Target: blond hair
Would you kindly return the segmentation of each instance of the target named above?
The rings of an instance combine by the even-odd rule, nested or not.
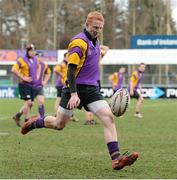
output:
[[[87,18],[85,24],[89,24],[90,23],[94,20],[98,20],[103,22],[104,24],[104,18],[102,14],[100,12],[96,11],[94,11],[90,12],[87,16]]]

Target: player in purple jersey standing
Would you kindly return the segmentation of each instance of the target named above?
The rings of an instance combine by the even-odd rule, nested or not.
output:
[[[100,74],[100,67],[99,63],[100,55],[100,47],[98,39],[99,35],[103,29],[104,23],[104,19],[101,13],[94,11],[88,14],[85,24],[85,30],[72,38],[69,44],[68,49],[69,56],[68,57],[68,61],[67,78],[66,85],[62,92],[61,102],[56,117],[50,116],[44,118],[32,118],[22,126],[21,133],[26,134],[32,130],[36,128],[44,128],[42,127],[50,128],[58,130],[62,130],[70,120],[70,118],[73,114],[74,108],[79,108],[80,110],[83,106],[87,110],[95,114],[101,121],[103,125],[105,142],[106,142],[109,153],[112,160],[112,169],[119,170],[126,166],[130,165],[134,163],[138,157],[137,151],[129,155],[121,155],[117,138],[117,133],[115,123],[113,119],[113,115],[109,106],[106,100],[104,100],[99,90],[98,82]]]
[[[146,67],[144,63],[140,63],[140,64],[136,70],[134,71],[133,72],[130,78],[130,80],[128,88],[131,98],[136,98],[137,100],[135,112],[134,117],[139,118],[143,118],[143,115],[141,113],[141,107],[143,103],[142,90],[141,83],[143,78],[144,70],[145,72],[145,67]]]
[[[112,85],[112,87],[114,91],[115,92],[120,89],[122,88],[123,84],[125,69],[125,67],[121,67],[118,71],[119,72],[115,72],[109,76],[109,80],[111,81]]]
[[[41,118],[44,118],[45,114],[44,103],[45,100],[43,87],[47,84],[51,76],[51,71],[47,64],[42,60],[41,55],[42,57],[42,52],[37,52],[36,55],[38,59],[37,77],[37,78],[33,86],[34,96],[36,99],[38,105],[38,109],[39,115]]]
[[[29,117],[31,106],[32,108],[34,97],[33,90],[33,86],[36,81],[36,79],[38,63],[37,59],[35,55],[36,54],[35,47],[33,44],[29,44],[26,48],[26,55],[23,57],[19,57],[19,58],[15,64],[13,66],[11,71],[16,75],[19,81],[19,82],[18,86],[21,99],[22,99],[24,100],[24,104],[21,108],[16,114],[13,118],[17,125],[17,126],[21,126],[20,123],[20,118],[23,114],[25,118],[25,121],[27,121]]]

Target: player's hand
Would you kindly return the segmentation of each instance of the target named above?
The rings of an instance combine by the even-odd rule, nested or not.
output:
[[[67,108],[72,109],[76,108],[80,103],[80,100],[77,93],[75,92],[76,93],[71,93],[71,96],[68,102],[67,107]]]
[[[23,79],[21,80],[28,82],[32,82],[32,78],[30,77],[25,76],[21,78]]]

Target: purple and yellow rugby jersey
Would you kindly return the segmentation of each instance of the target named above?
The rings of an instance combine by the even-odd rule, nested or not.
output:
[[[124,75],[122,73],[118,72],[117,75],[117,83],[114,90],[118,90],[122,88]]]
[[[21,80],[20,79],[20,83],[24,84],[33,85],[36,80],[37,71],[38,61],[36,57],[31,58],[33,59],[28,59],[28,58],[26,55],[24,58],[20,57],[19,59],[18,57],[17,63],[12,66],[13,67],[11,68],[16,70],[23,76],[31,77],[32,78],[32,82],[25,82]]]
[[[37,81],[35,81],[33,86],[36,87],[42,87],[43,86],[42,83],[43,78],[45,74],[51,74],[51,71],[47,64],[41,61],[40,61],[38,65],[38,69],[36,77],[37,77],[36,80]]]
[[[66,62],[62,62],[62,63],[57,65],[54,67],[54,71],[56,74],[55,86],[58,87],[63,87],[65,84],[67,72],[67,63]]]
[[[109,78],[111,80],[114,91],[118,90],[118,89],[122,88],[124,75],[123,74],[119,72],[115,72],[115,73],[110,75]]]
[[[88,39],[88,38],[84,32],[82,32],[80,33],[74,37],[72,39],[69,45],[68,50],[69,54],[68,59],[68,64],[73,64],[77,65],[77,68],[75,76],[76,78],[76,84],[80,84],[89,85],[98,86],[98,81],[100,78],[100,68],[99,64],[100,52],[100,46],[98,41],[97,40],[95,47],[92,42],[92,41]]]
[[[130,80],[133,84],[133,88],[135,92],[139,87],[140,82],[141,83],[143,77],[143,73],[138,70],[135,70],[132,74],[131,78],[130,76]],[[130,83],[129,85],[129,88],[128,88],[130,92]]]

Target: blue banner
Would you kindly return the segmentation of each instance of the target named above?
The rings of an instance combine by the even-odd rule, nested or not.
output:
[[[173,49],[177,48],[177,35],[136,35],[131,37],[131,48],[134,49]]]
[[[162,98],[177,98],[177,87],[143,87],[142,90],[142,96],[145,98],[155,99]],[[0,86],[0,99],[3,98],[15,98],[19,97],[18,87],[16,86],[9,86],[11,87],[4,86]],[[57,94],[56,92],[56,88],[53,86],[47,86],[45,87],[44,88],[44,94],[45,98],[56,98]],[[108,98],[112,96],[113,94],[114,93],[112,88],[107,86],[106,87],[102,87],[100,91],[101,91],[102,95],[106,98]]]
[[[0,86],[0,98],[14,98],[18,96],[18,91],[17,87],[13,86],[15,87],[12,87]]]

